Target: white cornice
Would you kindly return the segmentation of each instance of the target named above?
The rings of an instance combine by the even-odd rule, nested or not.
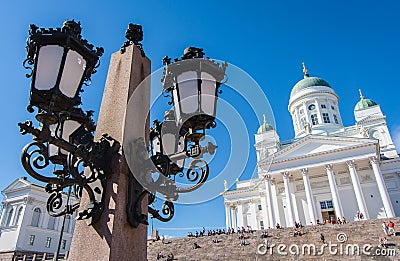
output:
[[[271,164],[289,161],[306,158],[313,157],[319,155],[324,155],[357,148],[369,146],[373,145],[376,146],[378,145],[378,141],[376,140],[361,138],[346,138],[334,136],[335,137],[329,136],[324,136],[310,135],[294,142],[288,146],[274,154],[270,157],[276,158],[285,154],[291,151],[302,144],[310,140],[325,141],[341,141],[358,142],[362,142],[362,144],[355,145],[337,149],[329,150],[311,154],[299,156],[292,158],[276,161],[273,160]],[[258,165],[262,167],[265,162],[271,162],[266,159],[259,162]]]

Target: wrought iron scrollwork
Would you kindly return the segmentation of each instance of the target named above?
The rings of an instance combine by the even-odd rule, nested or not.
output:
[[[29,133],[33,135],[35,141],[26,145],[22,151],[21,158],[22,164],[27,173],[37,180],[46,183],[45,189],[50,195],[47,202],[47,210],[50,215],[56,217],[72,213],[79,208],[79,203],[73,203],[71,204],[63,202],[63,194],[65,189],[72,187],[73,191],[72,194],[79,200],[85,190],[89,198],[89,204],[86,209],[78,213],[78,219],[87,219],[90,224],[95,223],[102,212],[103,208],[103,192],[108,174],[111,156],[116,152],[118,152],[120,147],[119,143],[107,135],[105,135],[97,142],[93,142],[93,137],[90,133],[95,129],[92,121],[88,115],[81,115],[81,118],[69,113],[62,112],[55,117],[58,119],[74,119],[81,123],[82,130],[78,128],[70,137],[69,141],[62,139],[60,135],[52,134],[49,126],[44,119],[40,118],[43,122],[41,128],[35,128],[30,120],[19,124],[21,134],[25,135]],[[53,172],[53,176],[40,174],[42,172],[46,173],[45,168],[49,166],[52,162],[57,167]],[[50,146],[54,149],[63,150],[65,154],[58,151],[55,156],[49,156]],[[62,120],[59,120],[58,125],[62,124]],[[83,172],[86,166],[87,171]],[[59,126],[54,129],[58,130]]]

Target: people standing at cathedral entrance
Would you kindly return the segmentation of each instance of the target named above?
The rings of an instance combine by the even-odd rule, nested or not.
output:
[[[395,234],[394,227],[395,226],[394,222],[390,221],[389,220],[388,227],[388,233],[389,235],[393,235]]]
[[[388,227],[384,221],[382,224],[382,228],[386,236],[387,234],[388,236]]]

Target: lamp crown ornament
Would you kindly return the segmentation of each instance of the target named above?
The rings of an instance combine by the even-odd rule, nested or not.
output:
[[[121,53],[125,53],[127,47],[132,44],[136,46],[141,50],[142,56],[144,56],[144,53],[142,45],[140,42],[143,40],[143,34],[142,25],[130,23],[128,26],[127,30],[126,28],[125,36],[127,40],[123,45],[121,48]]]

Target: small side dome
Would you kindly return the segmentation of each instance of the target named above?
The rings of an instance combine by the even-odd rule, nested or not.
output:
[[[260,125],[260,127],[258,129],[257,134],[265,133],[266,132],[272,130],[274,130],[274,127],[272,125],[267,123],[266,120],[265,114],[264,116],[264,121],[262,125]]]
[[[274,130],[274,127],[272,125],[265,123],[263,123],[258,129],[257,134],[259,134],[272,130]]]
[[[291,92],[290,97],[291,97],[302,90],[310,87],[317,86],[325,86],[331,88],[331,87],[329,84],[329,83],[322,79],[317,77],[313,77],[305,76],[304,79],[303,79],[296,83]]]
[[[359,90],[360,94],[360,100],[355,106],[354,110],[359,110],[364,109],[378,105],[373,100],[369,99],[365,99],[363,95],[362,94],[361,90]]]

